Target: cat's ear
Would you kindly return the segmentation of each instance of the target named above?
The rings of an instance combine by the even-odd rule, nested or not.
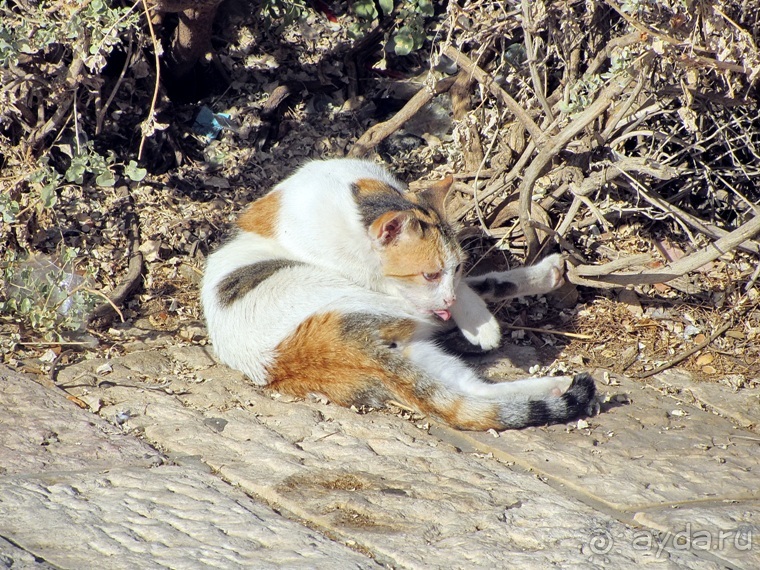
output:
[[[440,215],[442,219],[446,219],[445,200],[454,181],[453,175],[448,175],[443,179],[434,183],[423,190],[420,194],[423,200],[429,204]]]
[[[379,217],[370,225],[369,230],[370,235],[380,246],[385,246],[391,243],[397,239],[405,229],[409,222],[411,213],[403,211],[392,211],[384,214]]]

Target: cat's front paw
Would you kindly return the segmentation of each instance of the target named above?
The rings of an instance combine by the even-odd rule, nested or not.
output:
[[[565,262],[561,254],[554,254],[545,258],[538,264],[533,267],[540,268],[543,288],[548,292],[556,289],[560,287],[564,284]]]
[[[479,346],[485,351],[489,351],[499,347],[501,340],[501,331],[500,326],[495,317],[491,316],[489,320],[477,326],[474,331],[462,329],[462,333],[469,342],[474,345]]]

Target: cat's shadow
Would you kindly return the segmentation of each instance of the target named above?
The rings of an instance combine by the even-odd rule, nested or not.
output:
[[[436,340],[444,350],[467,361],[472,367],[478,369],[486,380],[496,382],[526,377],[531,375],[530,369],[536,365],[547,366],[552,364],[561,350],[562,346],[551,346],[547,345],[538,349],[532,344],[514,344],[505,339],[500,346],[495,349],[487,351],[468,342],[459,329],[453,329],[437,335]]]
[[[483,380],[494,383],[529,377],[534,366],[549,367],[556,360],[563,347],[562,345],[545,345],[537,349],[535,344],[515,344],[507,340],[494,350],[485,351],[469,343],[458,329],[452,329],[439,334],[436,339],[446,351],[466,360],[470,366],[478,370]],[[601,380],[605,370],[597,368],[589,370],[582,368],[572,368],[565,373],[571,375],[588,371],[595,379],[598,387],[603,387],[605,395],[600,394],[598,401],[600,413],[619,407],[630,405],[630,398],[623,388],[616,384],[608,385]]]

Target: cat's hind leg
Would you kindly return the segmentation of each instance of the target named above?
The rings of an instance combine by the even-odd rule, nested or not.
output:
[[[425,341],[413,342],[405,352],[416,365],[426,373],[425,377],[433,380],[434,388],[430,389],[430,412],[452,425],[464,429],[508,429],[569,421],[581,415],[592,413],[596,410],[596,393],[594,381],[587,373],[573,376],[531,378],[509,382],[493,383],[483,380],[461,360],[444,352],[432,343]]]
[[[446,353],[430,341],[416,339],[418,323],[410,319],[361,313],[345,314],[329,312],[313,316],[302,323],[294,333],[277,348],[277,357],[269,369],[270,387],[299,396],[318,393],[341,405],[367,405],[380,408],[392,399],[457,428],[475,430],[516,428],[566,421],[586,412],[595,394],[593,380],[587,376],[530,379],[512,383],[493,384],[481,379],[462,361]]]

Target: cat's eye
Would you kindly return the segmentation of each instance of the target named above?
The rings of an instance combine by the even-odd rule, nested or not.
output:
[[[437,281],[441,278],[442,274],[441,270],[440,272],[430,273],[424,273],[422,274],[425,279],[426,280],[431,282],[433,281]]]

